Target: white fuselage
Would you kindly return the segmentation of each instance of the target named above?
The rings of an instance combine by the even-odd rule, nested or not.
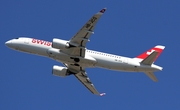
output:
[[[162,70],[162,67],[153,64],[151,65],[142,65],[137,59],[120,56],[106,53],[90,50],[86,49],[85,53],[85,57],[80,57],[72,56],[69,55],[64,53],[59,49],[52,48],[51,44],[53,43],[47,41],[41,40],[37,40],[36,38],[36,42],[33,42],[34,39],[32,38],[27,38],[23,37],[21,38],[13,39],[6,42],[6,45],[11,48],[16,50],[29,53],[38,55],[43,56],[49,57],[57,61],[64,63],[80,65],[86,68],[87,67],[96,67],[105,68],[113,70],[123,71],[136,72],[140,72],[153,71]],[[79,58],[80,61],[79,62],[75,62],[74,59],[71,58]]]

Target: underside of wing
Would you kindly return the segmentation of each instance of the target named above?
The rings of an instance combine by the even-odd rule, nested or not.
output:
[[[94,33],[94,29],[96,24],[99,19],[103,14],[106,10],[106,8],[103,8],[103,9],[99,11],[99,12],[92,16],[90,20],[74,35],[69,41],[69,44],[73,47],[62,51],[65,53],[69,54],[73,56],[79,56],[84,57],[85,55],[86,42],[87,43],[89,41],[90,35]]]
[[[92,83],[87,75],[87,73],[85,72],[80,72],[73,75],[87,88],[94,94],[99,95],[99,92],[97,91]]]
[[[86,74],[85,69],[79,66],[76,66],[68,64],[64,64],[67,68],[68,66],[69,71],[71,71],[78,80],[89,90],[94,94],[98,95],[102,95],[100,94],[99,93],[94,86],[87,75],[87,72]]]
[[[93,30],[94,32],[94,28],[96,24],[99,19],[103,14],[106,10],[106,8],[103,8],[103,9],[99,11],[99,12],[92,16],[90,20],[76,33],[76,36],[75,34],[71,40],[70,38],[70,44],[77,46],[84,47],[86,46],[86,43],[89,39],[90,35],[94,33]]]

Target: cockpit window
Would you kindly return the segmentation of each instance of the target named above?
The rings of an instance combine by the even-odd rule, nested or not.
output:
[[[18,39],[20,38],[16,38],[14,39]]]

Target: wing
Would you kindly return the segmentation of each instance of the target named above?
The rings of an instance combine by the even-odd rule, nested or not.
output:
[[[71,74],[74,74],[75,77],[88,89],[94,94],[102,96],[101,95],[101,93],[100,95],[98,91],[97,91],[92,83],[87,75],[87,72],[86,74],[85,69],[79,66],[76,66],[68,64],[64,64],[67,68],[68,66],[69,71],[73,73]]]
[[[94,33],[94,31],[93,33],[96,24],[99,19],[103,14],[106,10],[106,8],[103,8],[103,9],[99,11],[99,12],[92,16],[90,20],[74,35],[70,40],[69,43],[73,48],[68,48],[70,49],[63,50],[63,52],[69,54],[73,56],[79,56],[84,57],[85,55],[85,51],[86,43],[89,41],[90,35]]]
[[[96,24],[99,19],[106,10],[106,8],[103,9],[97,13],[93,16],[91,18],[84,26],[80,29],[72,39],[70,39],[70,44],[77,46],[84,47],[86,46],[86,43],[89,39],[90,35],[94,33],[93,31]]]

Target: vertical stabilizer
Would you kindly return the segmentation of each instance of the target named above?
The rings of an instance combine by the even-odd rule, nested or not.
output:
[[[162,52],[164,50],[165,46],[159,45],[156,46],[141,54],[135,58],[134,59],[138,60],[140,62],[147,58],[149,56],[155,51],[158,52],[158,53],[154,59],[153,63],[154,61],[155,63],[155,61],[159,56]]]

